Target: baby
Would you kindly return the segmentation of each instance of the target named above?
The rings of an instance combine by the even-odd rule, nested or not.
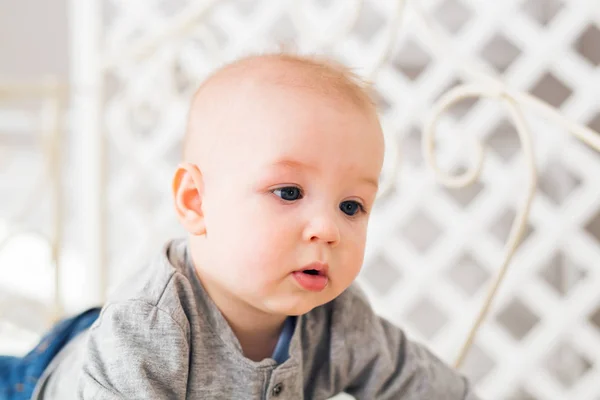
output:
[[[246,57],[222,68],[204,82],[193,98],[184,145],[184,160],[175,173],[172,189],[176,214],[189,237],[167,243],[158,256],[122,284],[103,307],[62,322],[30,355],[35,360],[60,338],[64,341],[37,368],[13,376],[5,398],[18,399],[30,388],[34,399],[326,399],[344,391],[360,399],[453,400],[478,399],[466,380],[423,347],[408,340],[400,328],[377,316],[353,282],[362,267],[369,216],[376,196],[384,152],[384,141],[376,110],[362,84],[344,67],[319,59],[280,54]],[[21,362],[21,371],[33,369]]]

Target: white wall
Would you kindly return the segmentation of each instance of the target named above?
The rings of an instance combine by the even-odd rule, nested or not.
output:
[[[67,0],[1,0],[0,5],[0,79],[7,76],[20,79],[35,78],[48,74],[58,75],[65,78],[68,74],[68,37]]]

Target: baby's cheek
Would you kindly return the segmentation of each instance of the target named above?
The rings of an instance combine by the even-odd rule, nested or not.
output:
[[[290,262],[292,258],[290,252],[289,247],[284,239],[283,234],[278,235],[257,227],[239,238],[239,246],[236,251],[241,262],[248,268],[252,269],[253,272],[266,272],[275,268],[282,267],[281,263]]]
[[[258,268],[264,271],[278,267],[276,266],[283,267],[282,263],[290,263],[293,257],[288,247],[281,237],[271,236],[272,237],[266,236],[255,235],[252,239],[248,241],[248,247],[247,252],[256,260],[257,268]]]
[[[360,270],[363,263],[365,247],[365,242],[362,236],[359,235],[352,238],[355,239],[350,241],[349,246],[346,247],[345,262],[346,267],[349,274],[358,274]]]

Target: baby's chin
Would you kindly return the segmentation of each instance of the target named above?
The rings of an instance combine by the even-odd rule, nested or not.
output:
[[[279,299],[274,299],[269,304],[265,305],[268,312],[275,314],[290,316],[300,316],[306,314],[315,309],[327,303],[333,299],[333,296],[320,296],[312,294],[308,296],[299,296],[291,298]]]

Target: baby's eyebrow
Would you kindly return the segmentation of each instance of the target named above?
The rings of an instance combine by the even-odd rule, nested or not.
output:
[[[315,169],[315,167],[303,162],[288,158],[278,160],[271,165],[276,168],[281,167],[288,169],[300,170],[303,169]],[[372,186],[376,189],[378,189],[379,185],[378,179],[370,177],[363,177],[359,180]]]
[[[375,189],[378,189],[379,185],[379,183],[377,179],[374,179],[369,177],[365,177],[360,180],[375,187]]]
[[[297,160],[286,158],[278,160],[271,165],[274,167],[281,167],[291,169],[315,169],[315,167]]]

